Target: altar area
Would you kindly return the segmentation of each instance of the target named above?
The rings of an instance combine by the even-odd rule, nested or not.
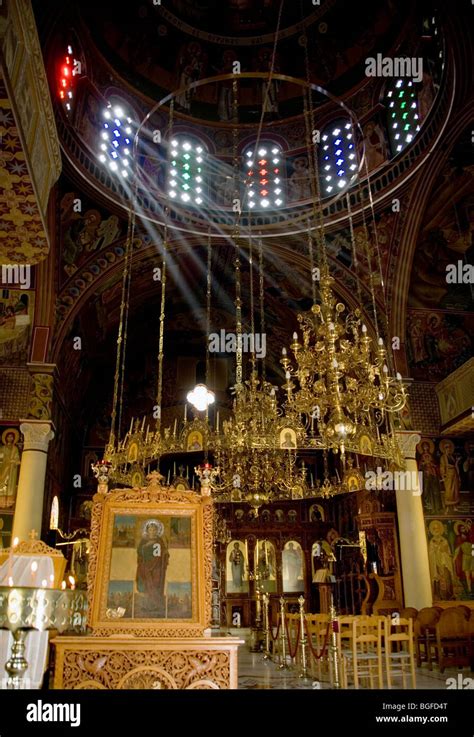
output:
[[[52,642],[54,650],[54,689],[222,689],[237,688],[237,650],[244,641],[234,637],[212,637],[210,628],[211,610],[212,536],[213,505],[210,496],[162,485],[163,476],[154,471],[147,477],[148,485],[143,488],[107,490],[107,483],[99,483],[99,490],[93,499],[88,577],[89,631],[86,636],[58,636]]]

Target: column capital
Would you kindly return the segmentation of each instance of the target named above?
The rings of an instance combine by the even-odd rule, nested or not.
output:
[[[416,447],[421,439],[421,435],[416,431],[409,430],[411,431],[397,431],[396,434],[397,439],[400,449],[405,460],[410,459],[416,459]]]
[[[25,420],[21,420],[20,429],[24,437],[24,444],[23,451],[30,450],[36,450],[46,452],[48,451],[48,445],[55,435],[52,423],[47,421],[44,421],[27,419]]]

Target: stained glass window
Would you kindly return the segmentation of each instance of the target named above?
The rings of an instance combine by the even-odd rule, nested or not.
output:
[[[285,180],[283,168],[282,151],[281,147],[273,142],[261,142],[258,147],[252,146],[244,151],[244,172],[245,194],[244,203],[246,208],[253,209],[278,209],[285,203]]]
[[[322,132],[319,150],[319,171],[321,196],[332,196],[346,187],[355,179],[357,170],[357,160],[355,151],[353,130],[350,120],[343,118],[332,122]]]
[[[80,69],[81,63],[74,59],[74,54],[73,49],[69,44],[65,55],[61,62],[59,70],[58,91],[58,95],[67,114],[71,113],[75,92],[75,76],[80,73]]]
[[[168,179],[168,194],[171,199],[189,205],[202,205],[205,198],[205,192],[207,184],[205,170],[207,155],[207,151],[203,144],[196,139],[183,136],[174,136],[170,143],[170,155]]]
[[[131,174],[131,157],[133,142],[133,138],[132,119],[120,105],[109,105],[103,112],[103,127],[102,125],[99,159],[102,163],[106,163],[110,170],[126,178]]]
[[[388,86],[385,97],[385,103],[387,107],[388,119],[387,124],[392,154],[394,156],[401,152],[403,149],[411,143],[416,134],[420,129],[417,96],[414,83],[411,79],[406,78],[402,79],[394,79]]]

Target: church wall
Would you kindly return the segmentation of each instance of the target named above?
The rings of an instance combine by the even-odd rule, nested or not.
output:
[[[417,459],[419,468],[423,473],[423,489],[422,500],[425,522],[434,602],[474,600],[474,593],[471,580],[473,534],[472,521],[474,514],[474,440],[465,438],[433,438],[423,437],[417,448]]]

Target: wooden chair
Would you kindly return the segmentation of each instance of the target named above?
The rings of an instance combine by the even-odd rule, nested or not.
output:
[[[370,688],[374,688],[374,683],[377,682],[377,688],[383,688],[383,675],[382,642],[385,617],[381,616],[362,616],[354,618],[351,627],[351,637],[346,639],[350,646],[340,649],[341,657],[341,671],[343,688],[347,688],[350,675],[352,676],[355,688],[358,689],[361,680],[368,679]]]
[[[385,660],[385,665],[388,689],[392,687],[392,680],[393,676],[401,676],[402,680],[403,688],[406,688],[406,677],[408,669],[411,675],[412,689],[416,689],[415,657],[413,619],[409,617],[394,619],[388,616],[385,620],[384,642]]]
[[[419,668],[423,662],[427,662],[430,670],[432,670],[432,646],[434,646],[436,641],[435,626],[439,618],[441,613],[439,609],[435,607],[427,607],[420,610],[415,621],[414,631],[415,635],[416,663]]]
[[[296,665],[298,661],[299,648],[298,643],[300,625],[300,615],[296,613],[292,613],[290,614],[286,614],[286,628],[287,653],[291,658],[292,664]]]
[[[416,608],[412,607],[405,607],[407,608],[402,608],[399,613],[401,618],[410,618],[414,620],[416,619],[418,614],[418,610]]]
[[[447,666],[469,666],[471,662],[472,652],[472,637],[470,619],[466,618],[466,613],[463,608],[459,607],[445,609],[441,614],[435,628],[435,644],[437,661],[442,674]]]
[[[309,672],[321,682],[323,672],[328,672],[328,647],[331,631],[328,632],[329,614],[319,613],[317,614],[306,614],[307,636],[310,642],[308,654]],[[326,646],[325,654],[321,657],[313,657],[312,650],[319,656],[320,656]]]

